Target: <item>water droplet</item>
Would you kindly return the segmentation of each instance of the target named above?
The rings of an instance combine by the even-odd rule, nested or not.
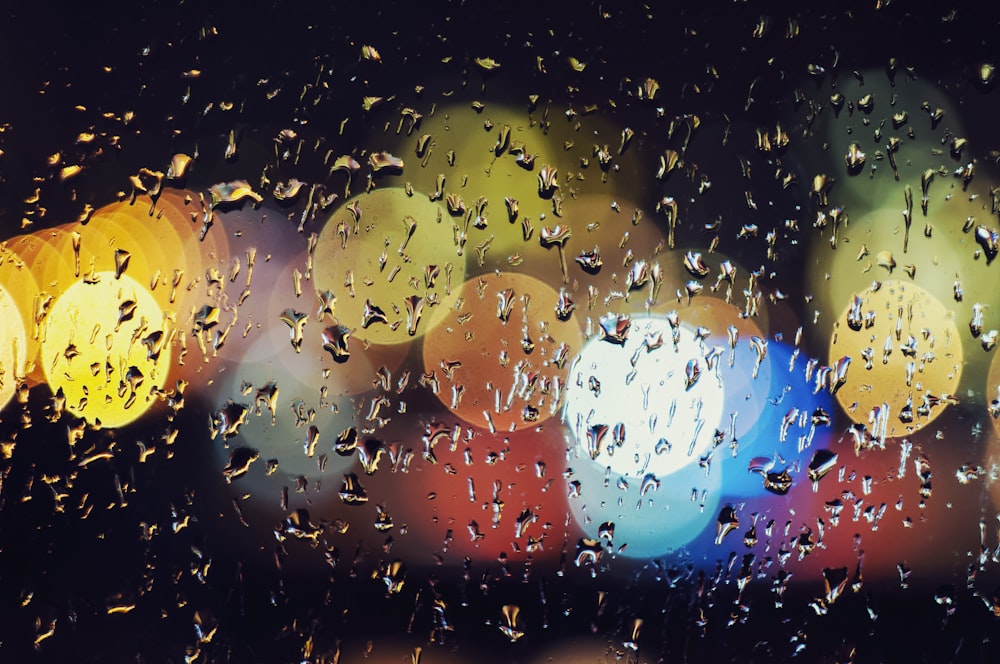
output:
[[[222,472],[227,484],[249,472],[250,466],[259,459],[260,455],[257,450],[247,447],[236,447],[231,450],[228,462]]]
[[[339,494],[341,500],[348,505],[358,505],[367,503],[368,499],[368,494],[355,473],[349,473],[344,475]]]
[[[834,452],[828,449],[819,449],[814,453],[807,470],[808,477],[812,480],[814,492],[818,490],[818,484],[821,479],[832,470],[838,460],[838,455]]]
[[[734,506],[730,505],[725,505],[721,509],[717,519],[717,532],[715,540],[715,545],[720,545],[725,537],[739,527],[740,522]]]

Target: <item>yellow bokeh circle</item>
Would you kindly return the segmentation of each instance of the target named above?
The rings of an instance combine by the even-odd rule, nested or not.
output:
[[[985,400],[989,406],[990,419],[997,434],[1000,435],[1000,402],[1000,354],[995,354],[991,363],[986,386]],[[993,415],[997,412],[997,416]]]
[[[836,392],[838,402],[855,423],[869,425],[873,408],[888,404],[885,432],[889,437],[911,434],[933,421],[952,401],[961,377],[963,359],[962,344],[952,312],[924,288],[898,281],[886,281],[878,289],[859,292],[837,320],[830,344],[828,367],[834,367],[844,358],[851,358],[846,378]],[[832,376],[825,389],[836,388],[837,381]]]
[[[24,373],[24,367],[27,351],[27,332],[15,298],[11,294],[6,288],[0,285],[0,408],[5,407],[13,396],[17,387],[18,380]]]
[[[314,254],[314,283],[318,292],[330,290],[336,297],[334,316],[354,331],[356,337],[373,343],[386,344],[405,343],[424,334],[430,325],[431,309],[465,280],[465,260],[455,242],[452,220],[443,206],[417,195],[409,196],[401,189],[386,188],[355,196],[332,215],[320,233]]]
[[[92,422],[111,427],[122,426],[140,417],[155,401],[155,389],[163,387],[169,370],[171,330],[164,327],[163,312],[145,286],[126,274],[117,279],[113,272],[98,272],[88,281],[80,280],[71,285],[57,298],[44,321],[40,357],[48,384],[54,394],[63,393],[67,410]]]

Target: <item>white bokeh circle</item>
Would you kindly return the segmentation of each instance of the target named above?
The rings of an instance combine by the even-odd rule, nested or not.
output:
[[[695,463],[712,448],[714,434],[724,414],[724,386],[718,371],[718,361],[710,368],[711,348],[684,324],[678,324],[676,345],[673,339],[674,330],[665,316],[636,316],[631,319],[628,335],[621,345],[597,337],[587,342],[573,364],[565,394],[564,419],[574,437],[580,455],[620,476],[639,479],[650,473],[660,479]],[[689,366],[701,376],[692,383]]]

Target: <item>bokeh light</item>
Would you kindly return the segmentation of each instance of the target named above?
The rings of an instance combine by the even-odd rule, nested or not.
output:
[[[564,526],[568,514],[567,493],[561,475],[566,468],[565,442],[560,428],[547,426],[534,430],[494,435],[432,421],[423,434],[433,455],[434,463],[415,463],[407,475],[392,480],[407,487],[409,499],[391,502],[394,517],[407,524],[419,544],[418,551],[430,551],[442,561],[454,561],[466,556],[478,561],[549,561],[560,556],[567,544]]]
[[[557,413],[574,349],[580,348],[583,336],[572,308],[562,316],[556,313],[560,293],[535,277],[510,272],[474,278],[462,284],[435,309],[430,322],[431,330],[423,344],[424,372],[438,376],[434,395],[453,412],[478,427],[502,432],[532,427]]]
[[[679,324],[674,329],[665,317],[633,317],[626,321],[626,332],[621,334],[622,319],[602,320],[602,328],[612,327],[612,333],[590,340],[573,363],[566,390],[564,418],[577,443],[580,454],[601,467],[608,466],[617,475],[639,480],[647,474],[663,478],[689,465],[696,464],[712,447],[714,435],[722,420],[726,386],[714,366],[721,358],[705,360],[711,349],[695,337],[695,329]]]
[[[126,275],[116,276],[115,272],[97,272],[89,279],[82,279],[69,287],[55,300],[43,324],[40,358],[51,390],[63,396],[67,410],[96,424],[115,428],[137,419],[157,401],[157,390],[164,386],[171,354],[170,341],[173,330],[151,294],[143,285]]]
[[[886,281],[876,289],[856,294],[851,303],[838,319],[838,325],[830,344],[829,364],[816,374],[817,384],[835,392],[841,406],[856,424],[872,425],[873,435],[897,437],[918,430],[931,422],[952,402],[961,377],[963,346],[954,317],[939,301],[919,286],[897,281]]]
[[[445,207],[421,197],[407,195],[402,189],[377,189],[347,202],[325,224],[316,245],[315,283],[318,292],[331,291],[336,297],[336,316],[359,337],[376,344],[403,343],[426,332],[433,324],[430,310],[464,280],[465,266],[461,246],[456,246],[451,219]]]
[[[3,322],[3,328],[0,332],[0,368],[2,368],[2,382],[0,382],[0,407],[5,406],[13,397],[18,386],[18,382],[25,372],[25,364],[28,345],[28,334],[16,301],[6,288],[0,286],[0,318]]]
[[[280,2],[254,9],[182,3],[162,13],[20,3],[9,7],[0,29],[0,222],[0,570],[0,660],[144,662],[440,662],[990,661],[1000,603],[1000,288],[1000,153],[997,149],[995,25],[988,8],[947,2],[929,9],[884,0],[859,6],[540,4],[527,11],[468,3],[369,3],[303,8]]]
[[[571,512],[588,537],[596,541],[599,549],[631,558],[645,559],[679,553],[682,549],[701,552],[711,548],[715,533],[706,534],[707,528],[715,522],[722,497],[723,476],[716,470],[707,471],[695,461],[682,466],[661,480],[657,476],[627,477],[614,471],[611,466],[603,468],[585,456],[575,456],[572,465],[573,473],[568,482],[573,483],[569,490],[577,495],[570,497]]]

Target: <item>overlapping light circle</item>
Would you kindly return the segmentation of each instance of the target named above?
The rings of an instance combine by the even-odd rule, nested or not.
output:
[[[594,233],[603,218],[605,228],[601,237],[619,236],[613,241],[617,244],[627,221],[636,213],[637,187],[649,165],[630,147],[632,136],[623,144],[624,128],[598,114],[551,120],[543,102],[519,108],[508,104],[447,105],[420,119],[419,124],[404,123],[410,131],[389,142],[393,151],[407,163],[403,175],[419,195],[432,196],[451,207],[446,223],[464,238],[468,274],[514,269],[550,280],[563,278],[556,249],[547,250],[538,240],[543,227],[571,226],[574,237],[567,245],[571,271],[577,272],[571,258],[582,249],[590,249],[598,234]],[[623,223],[621,229],[609,232],[607,215],[617,214]],[[653,227],[648,214],[642,228]],[[612,249],[611,242],[601,243],[605,252]],[[612,212],[612,201],[619,213]]]
[[[964,364],[963,345],[953,313],[925,289],[903,281],[885,281],[877,288],[859,292],[837,319],[836,328],[830,342],[828,365],[833,367],[849,359],[849,368],[836,392],[837,399],[845,413],[857,424],[869,425],[875,407],[886,413],[883,404],[888,405],[885,433],[890,436],[900,436],[919,430],[935,419],[954,400]]]
[[[770,380],[768,386],[753,396],[762,404],[751,426],[738,435],[734,446],[728,436],[725,444],[717,450],[713,461],[724,476],[722,490],[724,495],[736,499],[773,495],[765,487],[761,472],[749,469],[770,467],[774,472],[789,471],[793,482],[793,491],[802,491],[800,485],[810,485],[806,469],[813,452],[827,445],[832,433],[832,425],[826,421],[833,413],[833,398],[827,389],[815,390],[815,381],[806,380],[806,370],[809,360],[788,344],[770,340],[766,358],[770,368]]]
[[[258,451],[260,468],[253,468],[248,476],[253,486],[260,488],[270,486],[262,481],[267,462],[277,461],[276,476],[292,487],[300,476],[314,483],[326,477],[331,484],[339,482],[340,474],[354,463],[353,455],[341,456],[334,452],[334,443],[343,432],[360,423],[353,395],[344,396],[335,379],[323,380],[324,370],[315,353],[297,354],[292,351],[280,329],[274,326],[275,333],[258,338],[247,351],[254,360],[244,360],[226,371],[226,379],[221,390],[214,390],[218,409],[223,409],[230,401],[246,409],[246,421],[230,439],[220,435],[215,443],[221,461],[226,464],[232,448],[246,446]],[[316,442],[311,446],[310,427],[315,427]],[[334,386],[323,390],[323,384]]]
[[[339,298],[325,299],[317,290],[315,274],[316,257],[310,264],[308,252],[291,250],[281,240],[282,225],[272,221],[263,229],[258,228],[253,239],[248,235],[230,239],[230,248],[234,254],[223,287],[205,295],[201,302],[222,308],[219,327],[229,328],[227,342],[220,348],[210,348],[210,357],[232,362],[274,362],[293,372],[303,384],[312,385],[317,392],[324,387],[334,396],[371,390],[378,370],[383,367],[391,374],[401,365],[409,349],[406,344],[372,344],[357,335],[358,330],[344,325],[338,315]],[[232,227],[252,222],[254,215],[226,213],[227,224]],[[193,364],[203,363],[199,350],[194,349]],[[326,342],[335,338],[337,348],[332,350]],[[308,359],[309,365],[304,365],[301,355]]]
[[[922,288],[955,311],[955,316],[970,317],[974,303],[999,304],[998,296],[993,284],[992,268],[983,259],[973,260],[978,248],[971,233],[963,230],[968,218],[981,218],[985,212],[981,200],[975,203],[957,197],[946,202],[943,195],[934,199],[929,218],[919,217],[919,190],[917,186],[914,218],[909,229],[907,242],[901,193],[897,205],[882,207],[867,213],[850,211],[849,224],[840,226],[838,247],[833,251],[827,242],[817,242],[811,253],[819,269],[809,271],[810,285],[825,319],[838,312],[854,293],[867,289],[874,281],[907,280]],[[930,237],[925,234],[925,225],[931,226]]]
[[[711,349],[695,336],[695,329],[679,324],[675,345],[673,328],[666,318],[654,316],[634,316],[627,337],[621,345],[598,337],[588,341],[573,364],[566,389],[564,419],[582,455],[601,467],[609,466],[616,475],[636,479],[651,474],[661,479],[699,460],[711,448],[714,434],[723,417],[726,391],[717,369],[717,360],[705,359]]]
[[[837,89],[843,100],[839,111],[827,97],[827,107],[820,117],[818,129],[825,131],[830,150],[815,153],[832,159],[833,197],[852,208],[873,200],[881,201],[896,198],[902,203],[901,182],[911,182],[919,200],[921,172],[928,166],[937,167],[930,159],[936,154],[938,163],[951,167],[961,160],[949,158],[947,150],[942,150],[941,135],[964,136],[962,113],[952,99],[926,78],[911,77],[901,69],[895,73],[895,80],[890,81],[884,70],[867,69],[859,72],[860,78],[855,80],[845,74]],[[857,143],[865,156],[865,162],[853,176],[846,171],[845,156],[851,143]],[[900,178],[897,182],[885,152],[891,137],[902,139],[894,154]],[[934,182],[934,198],[942,199],[945,195],[946,182]]]
[[[424,370],[438,377],[437,397],[447,407],[464,420],[482,428],[506,431],[535,427],[556,413],[571,357],[582,345],[583,335],[575,315],[571,313],[564,322],[555,313],[559,293],[543,281],[527,275],[505,272],[471,279],[458,288],[436,308],[423,344]]]
[[[0,408],[4,407],[13,397],[18,385],[18,379],[24,375],[26,358],[28,349],[28,334],[17,303],[9,291],[0,285]]]
[[[99,419],[104,426],[117,427],[137,419],[156,402],[155,389],[163,387],[168,373],[171,355],[170,340],[172,331],[155,299],[141,283],[125,274],[117,278],[113,272],[96,272],[90,281],[81,280],[68,287],[55,301],[45,319],[39,359],[53,393],[63,392],[67,410],[95,424]]]
[[[682,466],[663,478],[623,476],[583,455],[577,446],[574,451],[567,480],[570,488],[570,507],[574,520],[589,538],[597,540],[608,553],[618,552],[630,558],[650,558],[667,555],[692,546],[702,538],[706,538],[697,549],[711,546],[712,538],[706,530],[718,515],[724,478],[717,468],[706,470],[695,461]],[[614,526],[609,531],[607,524]]]
[[[714,351],[721,354],[715,363],[715,375],[711,378],[724,386],[724,405],[722,421],[717,425],[730,436],[741,437],[755,428],[758,417],[766,407],[768,395],[774,391],[774,376],[779,371],[769,351],[771,343],[761,328],[767,321],[766,311],[761,317],[752,318],[741,315],[741,308],[714,296],[697,296],[688,304],[677,304],[672,310],[677,314],[678,320],[692,330],[701,331],[704,336],[702,343],[706,353]]]
[[[359,195],[348,201],[331,216],[320,233],[314,254],[314,278],[317,291],[331,291],[337,298],[336,318],[355,331],[356,336],[374,343],[387,344],[405,343],[424,334],[430,326],[430,309],[461,283],[465,276],[465,260],[456,241],[453,226],[444,206],[433,202],[423,195],[408,195],[403,189],[386,188]]]
[[[566,465],[565,441],[560,428],[549,424],[533,429],[495,435],[449,423],[429,423],[428,430],[435,443],[431,449],[436,462],[415,460],[407,472],[388,476],[381,471],[367,482],[386,481],[399,488],[387,505],[395,518],[410,525],[407,541],[400,540],[398,546],[410,548],[416,557],[431,551],[450,562],[466,556],[476,560],[496,561],[499,556],[512,561],[551,559],[560,555],[564,542],[564,530],[568,509],[565,482],[562,478]],[[404,430],[406,425],[393,427],[396,433]]]
[[[997,434],[1000,435],[1000,354],[995,354],[991,363],[987,380],[984,400],[987,404],[987,411]]]

